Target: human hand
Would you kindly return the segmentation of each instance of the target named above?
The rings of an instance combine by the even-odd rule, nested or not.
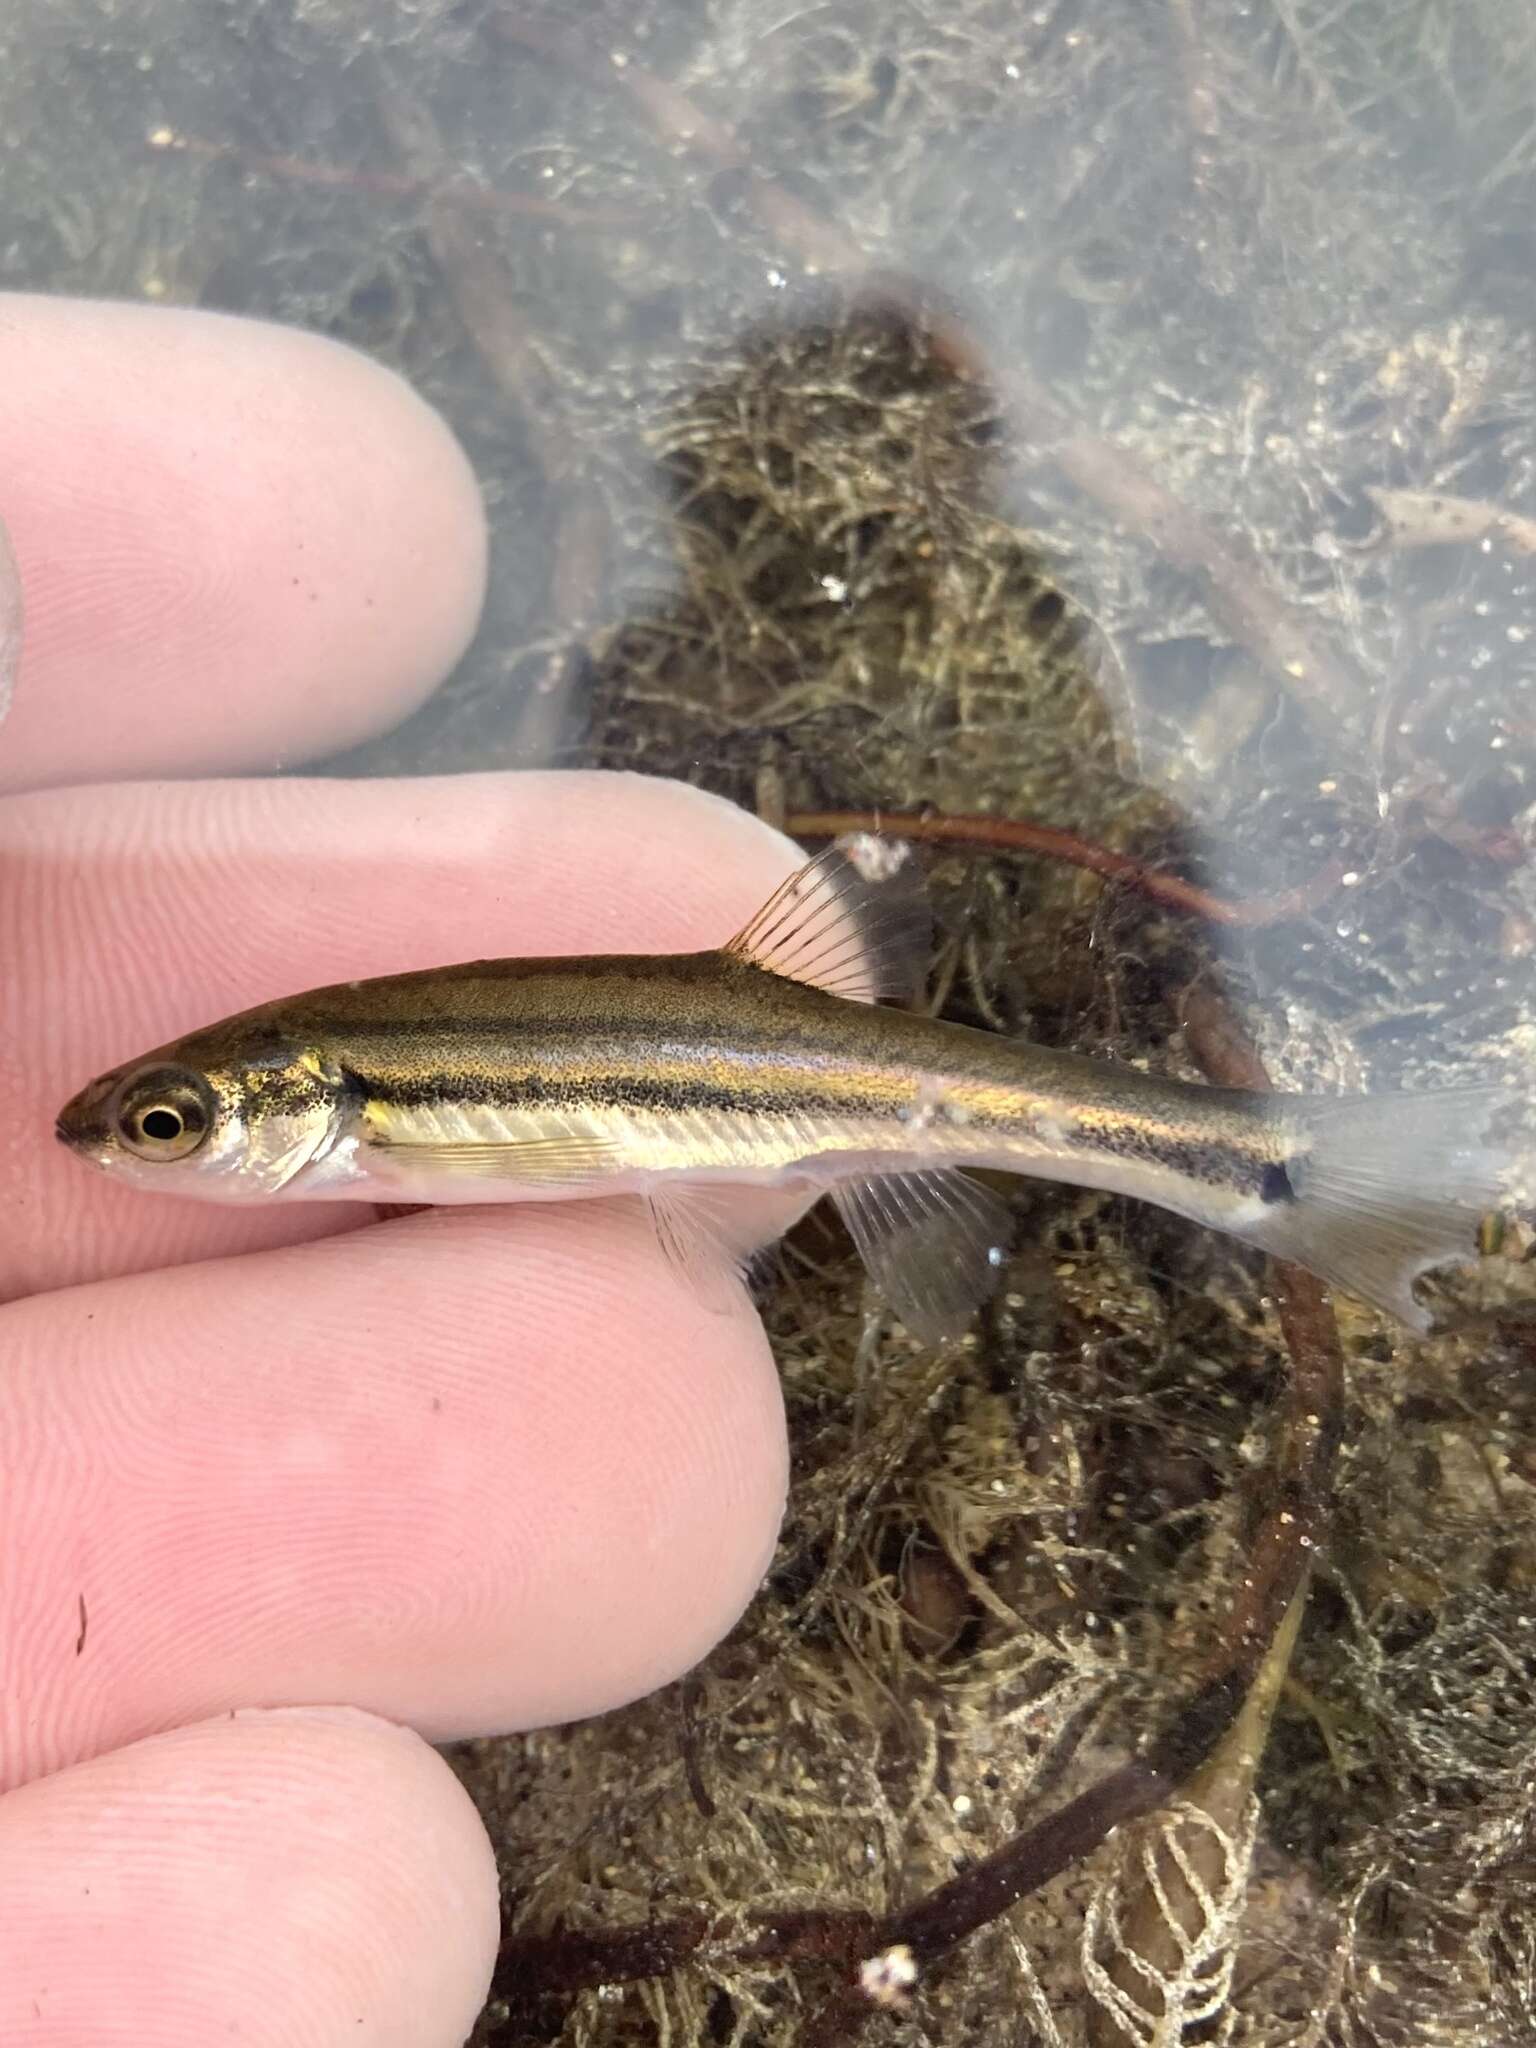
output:
[[[53,1114],[82,1080],[142,1048],[262,998],[319,983],[479,955],[706,945],[745,919],[794,863],[778,836],[694,791],[617,776],[527,774],[400,782],[188,779],[306,759],[392,722],[436,684],[471,632],[483,588],[484,537],[473,479],[439,422],[387,373],[319,339],[214,316],[18,298],[0,302],[0,488],[26,595],[26,646],[14,709],[0,734],[0,1410],[0,2038],[10,2048],[108,2040],[420,2048],[461,2041],[485,1991],[498,1933],[493,1855],[469,1802],[428,1742],[597,1713],[683,1671],[737,1618],[770,1557],[786,1464],[778,1385],[757,1319],[699,1307],[623,1202],[432,1212],[379,1224],[354,1204],[227,1209],[142,1194],[83,1171],[52,1139]]]

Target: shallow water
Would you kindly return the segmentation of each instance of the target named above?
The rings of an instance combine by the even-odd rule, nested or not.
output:
[[[378,5],[256,6],[237,15],[171,0],[125,15],[32,0],[11,9],[4,79],[5,285],[206,304],[332,333],[399,367],[454,424],[487,491],[495,554],[486,620],[461,669],[408,725],[330,766],[353,775],[583,762],[679,773],[779,818],[879,810],[1034,822],[1196,881],[1239,916],[1217,922],[1050,858],[945,842],[934,854],[950,1014],[1185,1073],[1199,1056],[1180,1024],[1197,983],[1244,1019],[1277,1086],[1398,1086],[1507,1073],[1524,1093],[1536,1045],[1536,526],[1534,25],[1519,0],[944,0],[646,0],[641,6]],[[793,1767],[803,1810],[754,1827],[626,1803],[678,1750],[675,1703],[565,1738],[583,1768],[555,1779],[551,1738],[486,1747],[464,1765],[495,1826],[549,1851],[509,1939],[569,1914],[643,1921],[657,1867],[676,1901],[722,1883],[732,1898],[884,1908],[1022,1829],[1178,1711],[1226,1604],[1292,1354],[1256,1266],[1164,1219],[1050,1191],[1025,1198],[1018,1269],[964,1364],[939,1376],[865,1321],[828,1243],[772,1303],[803,1475],[779,1573],[733,1650],[698,1682],[721,1804],[745,1814]],[[1227,1758],[1206,1913],[1216,1960],[1234,1961],[1233,2041],[1462,2041],[1490,2010],[1510,2041],[1536,2030],[1533,1932],[1508,1861],[1536,1757],[1528,1612],[1536,1546],[1530,1322],[1413,1346],[1344,1305],[1348,1443],[1316,1586],[1247,1819],[1252,1775]],[[910,2010],[919,2040],[1008,2039],[1022,2001],[1039,2040],[1117,2042],[1110,1949],[1146,1950],[1146,1903],[1101,1852]],[[515,1949],[485,2040],[643,2040],[663,2008],[678,2040],[785,2040],[826,1990],[813,1962],[687,1968],[652,1991],[519,2005]],[[625,1808],[625,1840],[567,1869],[553,1846]],[[1532,1292],[1509,1266],[1448,1297],[1462,1312]],[[878,1770],[848,1737],[847,1718],[880,1726]]]

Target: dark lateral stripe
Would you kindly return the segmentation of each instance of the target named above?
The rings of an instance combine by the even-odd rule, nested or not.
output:
[[[359,1075],[359,1083],[370,1097],[392,1108],[432,1108],[459,1103],[505,1109],[586,1107],[680,1113],[787,1114],[856,1117],[894,1113],[889,1085],[815,1087],[754,1079],[749,1068],[729,1083],[657,1067],[627,1070],[614,1067],[555,1075],[489,1073],[471,1068],[427,1077],[369,1069]]]

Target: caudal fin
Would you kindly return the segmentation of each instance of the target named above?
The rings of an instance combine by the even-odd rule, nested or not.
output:
[[[1363,1298],[1423,1332],[1431,1320],[1412,1292],[1417,1276],[1439,1265],[1475,1258],[1478,1223],[1488,1212],[1528,1204],[1535,1163],[1529,1148],[1492,1132],[1507,1121],[1512,1097],[1500,1087],[1336,1100],[1277,1099],[1276,1110],[1293,1142],[1286,1162],[1290,1195],[1273,1203],[1245,1234],[1274,1255],[1300,1264],[1347,1293]]]

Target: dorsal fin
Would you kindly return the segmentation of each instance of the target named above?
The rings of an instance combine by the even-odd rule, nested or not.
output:
[[[860,1001],[909,1000],[922,989],[931,957],[932,925],[920,869],[906,841],[856,834],[835,840],[824,852],[792,874],[724,950],[774,973]]]

